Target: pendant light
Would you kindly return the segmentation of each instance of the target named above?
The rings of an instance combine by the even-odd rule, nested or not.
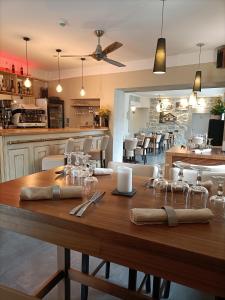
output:
[[[82,57],[81,59],[82,65],[82,84],[80,92],[80,96],[83,96],[81,97],[85,96],[86,92],[84,88],[83,81],[83,64],[85,60],[86,59]]]
[[[27,48],[27,44],[29,40],[30,42],[30,38],[26,37],[23,37],[24,42],[25,40],[26,46],[26,61],[27,73],[26,78],[24,82],[24,86],[27,88],[30,88],[32,85],[30,78],[29,80],[28,69],[28,61]]]
[[[158,40],[157,42],[157,46],[155,56],[154,64],[153,73],[158,74],[164,74],[166,71],[166,39],[162,37],[163,31],[164,12],[164,4],[165,0],[159,0],[163,2],[162,7],[162,13],[161,32],[161,36]]]
[[[193,92],[201,92],[201,75],[202,75],[200,70],[199,70],[196,71],[196,72],[193,88]],[[200,69],[200,65],[201,53],[201,48],[205,45],[202,43],[198,43],[197,45],[199,48],[199,66],[198,64],[199,69]]]
[[[56,87],[56,91],[59,93],[61,93],[63,89],[60,83],[60,63],[59,61],[60,57],[60,53],[63,51],[60,49],[56,49],[57,54],[58,66],[58,83]]]

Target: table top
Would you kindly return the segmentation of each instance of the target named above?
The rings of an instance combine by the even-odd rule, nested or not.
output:
[[[166,152],[167,155],[173,155],[171,156],[177,155],[187,157],[198,157],[214,159],[218,159],[225,160],[225,151],[224,153],[221,149],[221,147],[217,147],[217,146],[212,148],[211,152],[203,152],[199,154],[187,149],[188,148],[181,148],[181,146],[175,146],[173,147],[172,147],[168,150]]]
[[[50,224],[66,230],[75,231],[81,230],[84,235],[88,232],[92,234],[93,241],[100,235],[100,245],[97,250],[93,248],[90,250],[90,254],[96,254],[96,250],[100,257],[105,255],[112,250],[104,249],[105,244],[109,242],[116,246],[121,253],[126,249],[128,257],[130,255],[130,261],[124,257],[121,259],[112,255],[113,261],[118,262],[124,262],[124,265],[139,267],[141,268],[137,270],[145,270],[145,265],[152,263],[146,261],[142,264],[139,255],[158,255],[160,260],[171,263],[171,261],[180,260],[178,269],[182,269],[185,265],[189,268],[193,263],[196,273],[196,268],[209,268],[208,272],[215,271],[218,276],[222,275],[225,280],[225,219],[216,215],[212,221],[208,224],[184,224],[171,228],[165,225],[150,225],[138,226],[130,222],[129,215],[131,208],[160,208],[163,203],[155,199],[151,189],[145,189],[144,185],[145,177],[133,177],[133,184],[137,191],[136,195],[131,198],[111,194],[112,190],[116,187],[116,174],[103,176],[98,176],[99,183],[98,189],[107,193],[104,197],[97,205],[91,207],[82,218],[75,217],[68,213],[73,207],[81,203],[81,199],[29,201],[24,201],[20,202],[19,198],[21,186],[45,186],[56,184],[62,186],[68,184],[68,180],[63,177],[56,179],[55,170],[45,171],[0,184],[0,216],[14,214],[15,218],[21,214],[25,218],[32,218],[48,226]],[[162,273],[170,279],[189,284],[191,279],[187,279],[180,277],[168,268],[168,271]],[[158,266],[152,266],[152,270],[161,275],[162,271]],[[225,296],[225,287],[218,294]],[[203,277],[208,276],[206,269],[202,274]],[[202,288],[203,283],[198,283],[197,287]],[[0,226],[6,224],[0,221]],[[36,235],[32,231],[29,235]],[[11,222],[7,218],[5,222]],[[22,232],[27,232],[24,228]],[[77,250],[76,245],[73,250]]]

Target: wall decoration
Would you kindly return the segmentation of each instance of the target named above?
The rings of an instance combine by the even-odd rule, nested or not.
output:
[[[171,113],[167,113],[161,112],[159,115],[159,123],[172,123],[176,122],[177,118],[176,116]]]
[[[176,102],[175,107],[176,110],[180,110],[184,111],[188,110],[189,107],[188,102],[188,101],[185,97],[184,99],[180,99],[180,100]]]

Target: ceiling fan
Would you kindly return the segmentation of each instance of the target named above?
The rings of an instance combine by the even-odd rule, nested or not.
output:
[[[100,42],[100,38],[103,36],[104,32],[103,30],[95,30],[94,32],[98,39],[98,43],[96,49],[92,54],[84,55],[60,55],[60,57],[91,57],[96,60],[98,61],[102,61],[102,60],[118,67],[123,67],[127,66],[117,61],[111,59],[107,57],[107,53],[108,54],[116,50],[122,46],[123,46],[123,44],[119,42],[115,42],[106,47],[103,51]]]

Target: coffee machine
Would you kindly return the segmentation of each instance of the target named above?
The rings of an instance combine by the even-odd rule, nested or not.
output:
[[[47,118],[46,113],[44,109],[35,105],[29,104],[13,104],[12,107],[12,123],[18,127],[21,128],[26,128],[43,127],[47,127]]]

